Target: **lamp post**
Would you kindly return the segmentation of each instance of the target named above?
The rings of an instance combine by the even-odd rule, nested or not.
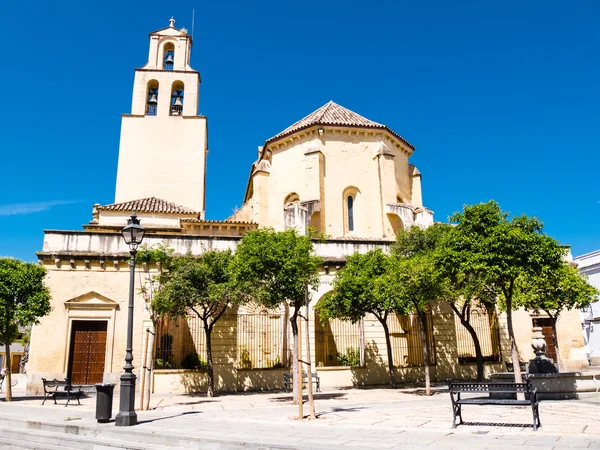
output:
[[[137,415],[134,410],[135,396],[135,387],[136,377],[133,373],[133,367],[132,363],[133,359],[132,349],[133,329],[134,293],[135,277],[135,260],[138,247],[143,239],[145,231],[135,213],[134,211],[122,231],[123,238],[130,249],[130,277],[127,332],[127,343],[125,359],[124,373],[120,379],[120,407],[115,422],[115,426],[131,426],[137,424]]]

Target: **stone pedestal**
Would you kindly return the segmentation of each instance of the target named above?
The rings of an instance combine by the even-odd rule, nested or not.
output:
[[[541,327],[533,327],[533,334],[532,347],[535,353],[536,357],[529,362],[528,373],[531,374],[553,374],[558,373],[558,370],[552,361],[545,356],[546,347],[546,343],[543,336]]]

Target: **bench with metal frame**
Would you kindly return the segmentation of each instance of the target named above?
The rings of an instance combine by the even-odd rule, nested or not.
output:
[[[462,413],[462,405],[469,405],[529,406],[531,406],[533,415],[533,428],[535,432],[541,425],[539,414],[539,398],[537,389],[533,388],[529,380],[522,383],[480,382],[452,382],[448,385],[451,398],[453,411],[453,428],[457,427],[456,418],[460,419],[458,424],[463,424]],[[461,397],[461,394],[488,394],[487,396],[469,397]],[[519,400],[517,394],[523,394],[524,400]]]
[[[291,388],[293,388],[293,373],[284,373],[283,378],[284,392],[290,392]],[[316,385],[316,392],[320,392],[320,378],[317,372],[312,372],[312,381],[313,385]],[[302,381],[304,386],[306,383],[308,378],[307,373],[302,373]]]
[[[66,398],[67,401],[65,405],[66,407],[72,399],[76,399],[79,405],[80,403],[80,398],[83,392],[79,386],[72,386],[68,379],[62,380],[49,380],[42,378],[44,393],[44,398],[42,406],[48,398],[54,400],[54,404],[57,404],[57,398]]]

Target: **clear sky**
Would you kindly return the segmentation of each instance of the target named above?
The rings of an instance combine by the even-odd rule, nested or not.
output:
[[[411,161],[423,173],[423,201],[441,222],[464,205],[495,199],[506,212],[538,216],[545,224],[545,230],[578,255],[600,248],[600,193],[598,187],[600,132],[600,3],[593,1],[376,1],[126,1],[21,1],[0,2],[0,22],[3,32],[3,60],[0,75],[0,255],[34,261],[43,243],[43,229],[78,229],[90,220],[93,203],[113,203],[121,114],[130,112],[134,68],[146,64],[149,32],[168,26],[168,19],[174,15],[177,27],[192,29],[192,8],[196,10],[192,66],[202,74],[200,112],[208,116],[209,142],[207,189],[207,219],[225,219],[241,204],[251,163],[256,159],[258,145],[330,100],[377,122],[384,123],[417,147]]]

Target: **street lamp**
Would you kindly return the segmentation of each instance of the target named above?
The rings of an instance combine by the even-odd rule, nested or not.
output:
[[[136,376],[132,373],[133,367],[132,363],[133,359],[132,349],[133,329],[134,293],[135,275],[135,261],[137,250],[143,239],[145,232],[144,228],[140,224],[135,212],[133,212],[122,232],[123,237],[130,250],[130,277],[127,332],[127,343],[124,368],[125,372],[120,379],[120,407],[115,422],[115,426],[131,426],[137,424],[137,415],[134,410],[135,396],[135,386]]]

